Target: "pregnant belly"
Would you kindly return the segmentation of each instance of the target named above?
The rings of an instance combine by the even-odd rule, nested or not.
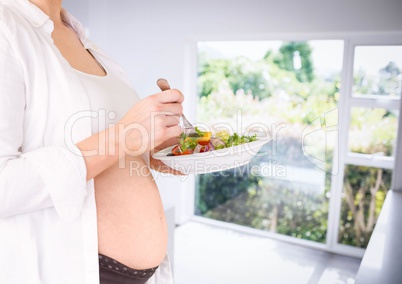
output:
[[[151,174],[142,157],[126,157],[125,167],[120,169],[117,163],[95,178],[95,192],[98,222],[98,239],[99,253],[106,255],[132,268],[139,269],[145,269],[158,266],[164,258],[167,247],[167,227],[162,203],[159,192]]]

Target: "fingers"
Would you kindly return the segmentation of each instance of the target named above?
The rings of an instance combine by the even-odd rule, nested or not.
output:
[[[162,113],[165,112],[168,116],[169,114],[177,116],[181,116],[182,114],[183,109],[181,104],[177,103],[165,103],[167,104],[162,104],[160,107],[160,109]]]
[[[145,98],[133,106],[125,117],[120,120],[125,124],[129,124],[132,123],[137,124],[139,123],[150,135],[143,138],[145,143],[150,147],[148,150],[152,150],[157,145],[159,145],[168,140],[179,137],[182,131],[181,127],[179,126],[181,113],[183,112],[181,103],[185,100],[183,94],[179,91],[175,89],[164,91]],[[132,141],[138,141],[138,132],[130,132],[132,135]]]
[[[155,104],[150,107],[149,110],[152,115],[158,115],[177,116],[181,116],[183,111],[182,105],[179,103],[158,103],[160,104]]]
[[[184,97],[182,93],[179,90],[175,89],[170,89],[157,94],[156,95],[158,99],[160,103],[181,103],[184,101]]]
[[[180,123],[180,117],[178,116],[164,116],[163,118],[165,126],[167,127],[176,126]]]
[[[165,141],[174,137],[176,137],[180,136],[182,130],[180,126],[179,125],[175,125],[175,126],[168,127],[166,130],[166,135],[163,140]]]
[[[182,131],[181,127],[179,126],[180,118],[179,116],[162,115],[158,115],[153,119],[155,119],[153,124],[149,130],[154,134],[150,136],[155,138],[154,142],[156,146],[170,139],[179,137]]]

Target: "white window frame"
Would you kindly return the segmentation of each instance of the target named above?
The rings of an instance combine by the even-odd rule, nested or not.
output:
[[[397,171],[402,171],[402,100],[398,98],[374,97],[352,97],[354,50],[356,46],[402,45],[402,32],[385,32],[383,33],[368,33],[330,34],[294,34],[262,35],[255,36],[251,35],[221,36],[198,36],[187,40],[183,89],[186,95],[184,103],[184,108],[190,121],[195,121],[197,91],[196,87],[197,77],[197,42],[202,41],[253,41],[257,40],[276,41],[342,40],[344,44],[344,54],[341,81],[340,97],[338,105],[339,113],[338,131],[339,139],[337,150],[334,154],[338,156],[338,162],[335,158],[333,163],[338,163],[338,174],[332,176],[331,185],[331,195],[329,207],[327,235],[326,243],[319,243],[242,226],[206,218],[194,215],[195,204],[195,176],[190,176],[181,184],[180,193],[180,208],[178,219],[179,224],[192,220],[251,234],[268,237],[279,240],[348,256],[359,257],[363,256],[365,249],[337,243],[340,218],[345,165],[351,164],[356,165],[380,167],[393,170],[393,178],[392,189],[402,190],[402,175],[395,175]],[[348,153],[348,140],[350,113],[351,107],[377,107],[400,110],[397,140],[395,144],[394,157],[375,157],[371,155]]]

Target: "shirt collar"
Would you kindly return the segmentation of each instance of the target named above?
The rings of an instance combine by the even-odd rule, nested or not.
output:
[[[27,20],[36,28],[40,28],[46,24],[50,19],[48,15],[47,15],[39,8],[28,0],[8,0],[8,2],[12,5],[16,7],[23,17]]]
[[[43,28],[47,33],[51,34],[54,28],[53,22],[46,13],[45,13],[39,8],[28,0],[8,0],[8,2],[15,6],[26,20],[30,22],[34,27],[39,29]],[[61,16],[64,22],[72,28],[76,33],[82,42],[84,43],[88,40],[84,28],[80,22],[75,18],[66,10],[63,7],[61,11]]]

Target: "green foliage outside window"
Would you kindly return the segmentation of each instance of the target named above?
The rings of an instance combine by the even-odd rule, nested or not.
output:
[[[336,108],[339,97],[340,73],[325,77],[316,74],[311,56],[312,50],[308,43],[284,43],[278,51],[268,50],[265,57],[256,61],[243,57],[232,59],[209,59],[201,56],[198,81],[199,98],[197,120],[204,123],[211,124],[222,121],[235,124],[236,110],[241,109],[243,121],[246,125],[257,120],[268,125],[282,121],[287,122],[287,128],[277,139],[263,148],[268,154],[253,160],[247,167],[218,174],[208,174],[197,176],[195,208],[197,215],[318,242],[326,242],[326,236],[331,180],[332,154],[325,161],[325,179],[322,190],[313,191],[301,183],[294,183],[283,180],[251,175],[250,170],[253,166],[275,162],[286,167],[300,167],[312,171],[315,167],[303,156],[301,134],[308,125],[328,112]],[[347,166],[345,170],[344,188],[339,236],[339,242],[360,247],[365,247],[374,227],[387,190],[390,186],[391,171],[374,168]],[[383,125],[373,132],[375,139],[361,143],[351,144],[351,151],[363,153],[376,153],[381,150],[386,156],[391,154],[396,131],[396,114],[385,111],[378,110],[365,117],[374,121],[362,121],[362,111],[355,112],[351,118],[351,134],[361,135],[370,124]],[[401,70],[391,63],[380,70],[383,79],[376,85],[360,73],[355,76],[355,81],[363,80],[360,88],[355,83],[355,91],[375,94],[394,87]],[[295,55],[300,56],[301,68],[294,64]],[[275,144],[275,154],[271,144]],[[330,151],[334,145],[328,145]]]

